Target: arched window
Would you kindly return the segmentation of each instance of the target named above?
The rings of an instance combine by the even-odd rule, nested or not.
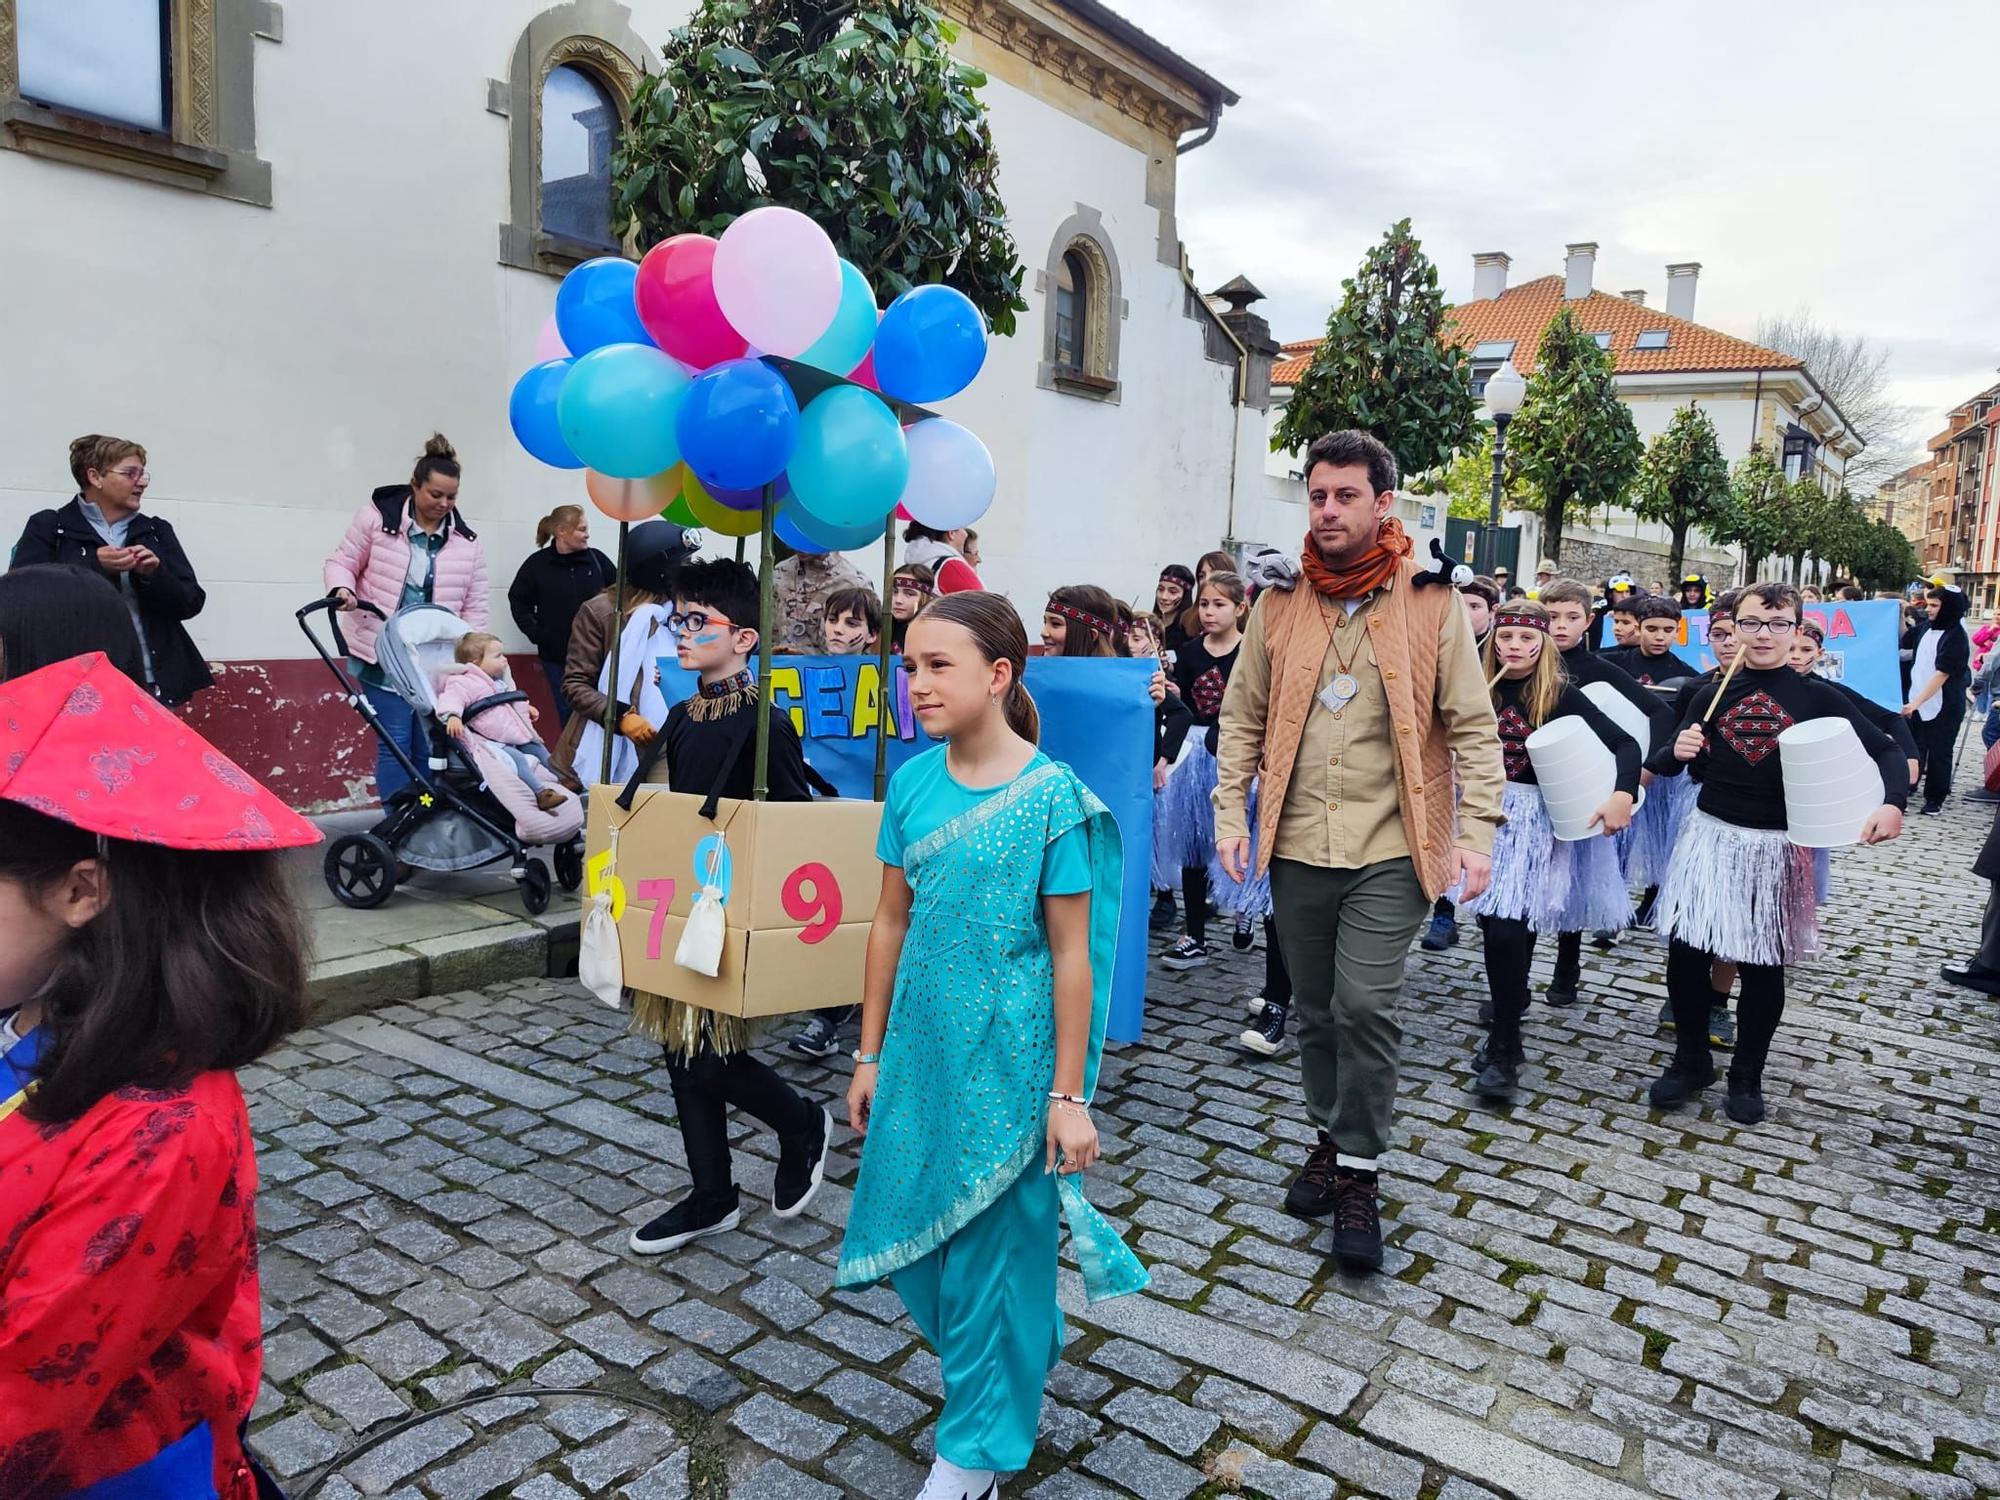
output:
[[[611,156],[623,123],[619,107],[609,90],[581,67],[565,63],[551,69],[543,85],[541,104],[540,180],[542,226],[547,233],[583,244],[613,249]]]
[[[1037,382],[1042,388],[1104,401],[1117,401],[1119,336],[1127,308],[1121,293],[1118,265],[1099,212],[1081,204],[1075,213],[1057,229],[1044,270],[1036,274],[1035,289],[1045,296],[1043,354]]]

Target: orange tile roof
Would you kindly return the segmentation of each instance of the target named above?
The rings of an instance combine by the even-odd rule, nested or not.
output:
[[[1563,300],[1564,277],[1552,274],[1510,288],[1499,296],[1454,306],[1452,338],[1468,350],[1482,343],[1512,340],[1515,369],[1525,376],[1532,373],[1543,330],[1561,307],[1570,307],[1585,333],[1610,333],[1614,368],[1618,374],[1803,369],[1802,360],[1602,291],[1571,303]],[[1294,385],[1303,374],[1319,339],[1284,344],[1271,376],[1274,385]],[[1641,351],[1634,346],[1641,330],[1668,329],[1667,348]]]

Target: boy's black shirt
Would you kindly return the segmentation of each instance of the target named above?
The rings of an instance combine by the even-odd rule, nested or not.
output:
[[[1565,685],[1547,722],[1570,714],[1581,718],[1614,755],[1617,766],[1616,789],[1636,797],[1641,769],[1639,747],[1632,737],[1573,685]],[[1495,686],[1499,701],[1496,711],[1506,777],[1512,783],[1533,785],[1539,782],[1524,742],[1534,729],[1520,705],[1524,682],[1504,678]]]
[[[1647,715],[1653,743],[1656,747],[1663,737],[1670,737],[1673,727],[1672,713],[1660,695],[1641,685],[1628,673],[1611,664],[1603,654],[1592,654],[1582,643],[1562,653],[1562,662],[1572,684],[1579,688],[1594,682],[1607,683]]]
[[[676,791],[706,797],[723,774],[726,760],[735,758],[721,786],[721,797],[744,800],[753,797],[755,722],[738,722],[754,711],[755,704],[746,704],[730,715],[697,721],[688,711],[689,699],[673,705],[662,730],[668,784]],[[801,741],[788,713],[774,705],[766,708],[771,723],[767,776],[769,801],[806,801],[811,799]]]
[[[1696,675],[1696,669],[1671,650],[1659,655],[1647,655],[1640,646],[1635,645],[1599,653],[1598,660],[1624,671],[1642,686],[1650,687]]]
[[[1787,665],[1757,670],[1744,665],[1730,680],[1713,718],[1707,725],[1703,751],[1687,766],[1701,783],[1697,806],[1706,814],[1741,827],[1782,831],[1787,825],[1778,735],[1795,724],[1818,718],[1839,717],[1849,720],[1881,775],[1885,803],[1903,809],[1908,798],[1907,758],[1901,748],[1833,685],[1799,674]],[[1680,723],[1663,748],[1671,759],[1673,737],[1706,716],[1717,687],[1704,679],[1690,679],[1683,687]]]

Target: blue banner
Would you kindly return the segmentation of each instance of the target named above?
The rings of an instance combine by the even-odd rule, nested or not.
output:
[[[1825,646],[1815,674],[1832,681],[1841,682],[1886,708],[1900,708],[1904,700],[1900,670],[1901,605],[1897,601],[1871,600],[1805,604],[1805,617],[1817,620],[1825,631]],[[1679,656],[1703,672],[1715,666],[1715,657],[1708,641],[1708,610],[1692,610],[1683,612],[1681,636],[1674,649]]]
[[[1109,808],[1119,826],[1125,855],[1123,905],[1107,1035],[1115,1041],[1134,1042],[1141,1036],[1149,951],[1147,922],[1153,805],[1151,768],[1155,711],[1147,689],[1156,664],[1149,660],[1030,658],[1025,682],[1041,714],[1041,747],[1054,759],[1066,763]],[[874,657],[778,657],[772,660],[771,701],[789,711],[811,765],[848,797],[871,798],[882,682]],[[887,758],[890,773],[936,742],[920,731],[910,714],[907,680],[899,658],[893,662],[889,704],[892,728]],[[658,659],[660,692],[669,705],[693,694],[696,679],[670,655]]]

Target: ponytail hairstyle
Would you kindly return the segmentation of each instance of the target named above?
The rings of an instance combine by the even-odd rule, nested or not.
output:
[[[1519,707],[1532,729],[1541,727],[1553,714],[1568,680],[1560,651],[1548,635],[1549,613],[1540,602],[1516,599],[1498,608],[1483,648],[1482,662],[1492,686],[1489,690],[1496,711],[1501,705],[1499,672],[1502,666],[1497,639],[1500,628],[1527,626],[1542,631],[1545,641],[1530,674],[1521,682]]]
[[[1182,634],[1189,639],[1198,638],[1201,634],[1196,607],[1200,589],[1205,583],[1207,577],[1217,573],[1236,573],[1238,569],[1237,561],[1231,552],[1219,549],[1205,553],[1198,559],[1194,573],[1194,581],[1187,587],[1184,607],[1178,618]]]
[[[1247,586],[1243,578],[1233,571],[1218,571],[1210,574],[1206,581],[1199,586],[1195,600],[1198,605],[1200,595],[1212,590],[1221,594],[1236,606],[1236,624],[1239,631],[1243,628],[1249,613]]]
[[[1061,656],[1094,658],[1121,657],[1128,654],[1117,628],[1119,605],[1109,592],[1094,585],[1081,584],[1060,587],[1052,591],[1044,612],[1059,615],[1067,623]]]
[[[939,597],[924,612],[927,621],[953,623],[966,630],[983,659],[990,663],[1006,662],[1010,668],[1010,681],[1001,698],[1001,707],[1010,729],[1030,744],[1039,744],[1039,711],[1022,681],[1026,666],[1028,643],[1025,629],[1016,610],[1003,596],[985,591],[969,590]]]
[[[536,528],[535,547],[539,549],[550,544],[558,533],[572,530],[583,520],[583,512],[580,506],[573,504],[559,505],[538,522]]]
[[[460,479],[461,471],[455,450],[451,444],[442,434],[434,433],[425,446],[424,451],[414,466],[411,484],[413,489],[420,488],[435,475],[455,480]]]

